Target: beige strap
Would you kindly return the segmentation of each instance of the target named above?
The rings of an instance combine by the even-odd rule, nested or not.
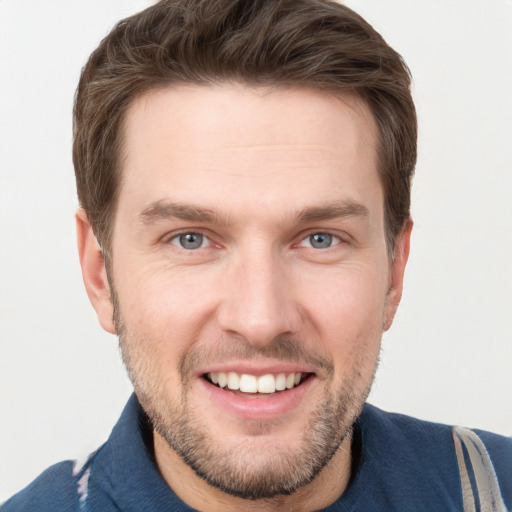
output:
[[[490,457],[483,443],[475,432],[467,428],[461,427],[453,427],[452,433],[461,480],[464,512],[475,512],[477,508],[477,499],[479,503],[479,509],[483,512],[507,512],[500,490],[496,474]],[[475,496],[470,478],[470,470],[473,473],[477,492]],[[469,455],[469,469],[466,465],[463,446]]]

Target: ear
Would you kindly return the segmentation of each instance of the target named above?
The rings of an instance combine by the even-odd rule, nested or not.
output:
[[[411,233],[413,225],[413,221],[409,218],[401,232],[397,236],[395,242],[393,256],[393,261],[391,261],[389,290],[386,299],[384,318],[384,330],[388,330],[391,326],[399,304],[401,299],[403,287],[404,274],[409,254]]]
[[[75,215],[76,221],[78,250],[84,283],[89,298],[97,314],[101,326],[108,332],[114,334],[116,333],[113,317],[113,308],[103,253],[94,235],[86,214],[84,210],[79,209]]]

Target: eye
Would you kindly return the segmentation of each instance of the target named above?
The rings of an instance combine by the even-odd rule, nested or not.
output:
[[[341,239],[338,237],[329,233],[318,232],[310,235],[301,241],[300,245],[306,247],[311,247],[315,249],[326,249],[338,244],[341,243]]]
[[[199,233],[187,232],[175,236],[169,241],[174,245],[186,250],[193,250],[209,246],[209,239],[205,236]]]

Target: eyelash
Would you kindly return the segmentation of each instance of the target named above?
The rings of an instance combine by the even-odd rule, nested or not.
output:
[[[199,249],[205,249],[215,244],[209,236],[200,230],[189,230],[173,234],[172,236],[166,238],[165,243],[171,244],[179,248],[188,252],[193,252]],[[295,245],[302,247],[320,250],[327,250],[347,242],[344,238],[337,234],[327,231],[311,231],[301,237],[299,243]],[[333,244],[326,247],[315,247],[302,245],[316,235],[322,235],[332,238]],[[181,237],[186,235],[194,235],[203,237],[203,239],[200,246],[195,248],[185,248],[179,243]],[[207,247],[203,247],[203,244],[206,239],[208,243]]]
[[[307,246],[314,249],[322,250],[320,249],[326,250],[339,245],[343,243],[343,239],[339,236],[329,232],[320,231],[316,231],[310,233],[301,239],[299,246],[304,247],[304,243],[309,240],[311,245]],[[327,247],[314,247],[311,239],[316,236],[326,237],[332,244]],[[318,243],[322,243],[321,239]]]
[[[202,248],[207,248],[202,246],[203,244],[195,249],[188,249],[180,245],[179,246],[179,241],[182,236],[191,235],[201,236],[205,240],[208,241],[208,247],[214,244],[210,237],[204,233],[199,230],[195,231],[184,231],[174,234],[168,238],[167,237],[166,243],[174,245],[184,250],[192,252],[193,251]]]

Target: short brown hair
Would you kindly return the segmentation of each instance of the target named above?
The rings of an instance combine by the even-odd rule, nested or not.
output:
[[[82,72],[75,99],[73,156],[79,200],[105,253],[109,256],[113,222],[122,176],[122,125],[127,110],[136,97],[153,89],[181,83],[204,84],[234,81],[250,85],[312,87],[338,94],[347,91],[354,92],[369,105],[379,128],[379,167],[385,198],[386,239],[390,248],[410,214],[410,186],[416,160],[417,124],[415,110],[410,91],[410,73],[402,59],[365,20],[347,7],[330,0],[163,0],[143,11],[118,23],[92,54]]]

